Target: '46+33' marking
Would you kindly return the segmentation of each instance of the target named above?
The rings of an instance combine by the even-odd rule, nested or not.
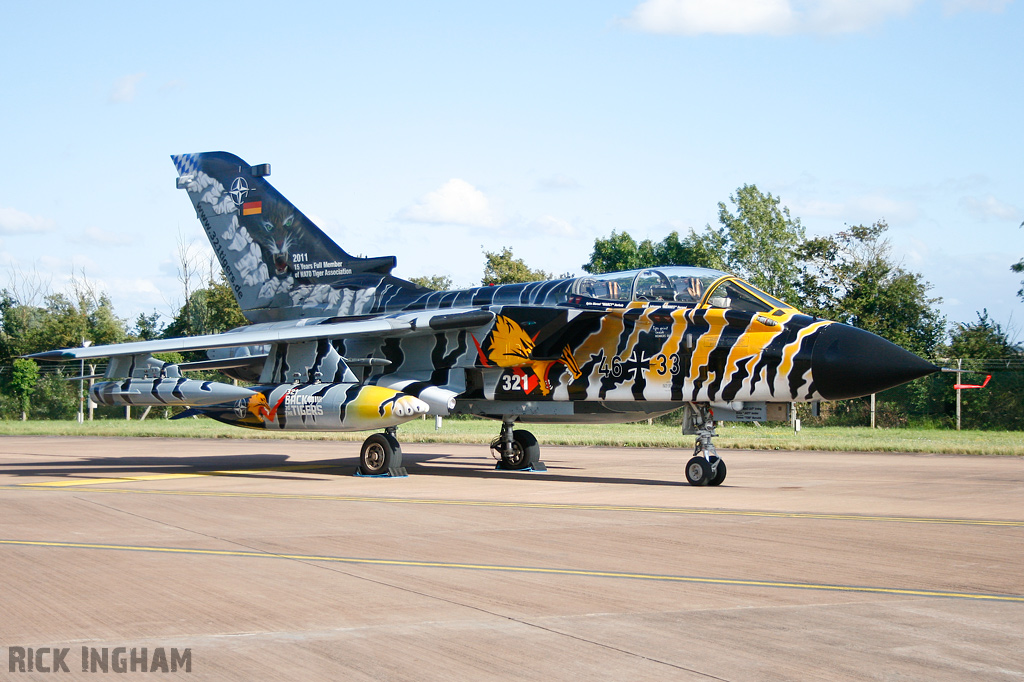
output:
[[[634,350],[628,358],[622,358],[618,356],[613,357],[610,362],[606,359],[602,360],[599,371],[603,376],[610,376],[615,379],[619,379],[627,375],[630,379],[634,378],[637,370],[644,370],[653,371],[660,376],[664,376],[668,374],[677,375],[682,369],[681,357],[676,353],[668,355],[660,353],[650,357],[646,357],[643,351]]]

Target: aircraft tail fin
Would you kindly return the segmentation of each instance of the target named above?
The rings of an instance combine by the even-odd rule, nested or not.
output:
[[[171,157],[179,174],[178,187],[186,190],[243,312],[251,322],[298,318],[320,314],[333,315],[361,314],[372,301],[372,288],[396,266],[395,257],[358,258],[342,249],[268,182],[269,164],[251,166],[235,155],[223,152],[175,155]]]

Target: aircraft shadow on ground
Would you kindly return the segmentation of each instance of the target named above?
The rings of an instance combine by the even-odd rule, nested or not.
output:
[[[495,468],[495,460],[489,457],[471,461],[437,462],[449,456],[443,455],[403,452],[403,463],[410,476],[470,477],[475,478],[495,478],[559,482],[604,483],[636,485],[679,486],[681,481],[634,478],[589,476],[572,473],[563,473],[563,471],[580,471],[579,467],[563,467],[549,464],[545,464],[548,470],[544,472],[499,470]],[[682,463],[678,467],[681,472]]]
[[[0,464],[0,474],[18,477],[50,477],[54,476],[75,477],[115,478],[161,474],[185,474],[217,472],[219,476],[242,478],[268,478],[290,480],[308,480],[308,476],[272,471],[273,467],[280,467],[305,465],[330,467],[335,464],[340,470],[347,467],[341,460],[327,460],[311,462],[300,462],[289,459],[288,455],[278,454],[247,454],[243,455],[205,456],[197,457],[188,456],[178,457],[159,456],[153,457],[138,456],[85,458],[66,461],[9,463]],[[314,473],[323,473],[325,469],[315,468]]]
[[[354,457],[322,460],[292,460],[285,454],[245,454],[217,456],[144,456],[106,457],[44,462],[11,462],[0,465],[0,475],[28,478],[40,477],[95,478],[125,478],[157,474],[185,474],[223,472],[215,475],[230,478],[248,478],[294,480],[327,480],[325,476],[352,476],[358,468],[358,459]],[[563,467],[549,464],[546,472],[505,471],[495,469],[495,460],[485,455],[469,460],[462,456],[428,453],[403,452],[403,464],[412,477],[428,476],[472,478],[491,478],[560,482],[606,483],[636,485],[679,486],[681,481],[635,478],[585,476],[567,471],[579,471],[579,467]],[[275,472],[274,467],[303,466],[300,472]]]

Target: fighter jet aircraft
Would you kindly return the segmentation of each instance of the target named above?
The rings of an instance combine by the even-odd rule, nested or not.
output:
[[[937,371],[938,367],[869,332],[807,315],[729,273],[695,267],[673,266],[537,282],[436,292],[393,276],[395,257],[356,258],[337,245],[266,181],[270,165],[251,166],[228,152],[174,155],[178,188],[186,190],[249,325],[220,334],[58,350],[32,356],[44,360],[110,358],[104,381],[94,386],[91,397],[102,404],[191,406],[185,414],[201,414],[229,424],[258,429],[323,431],[384,430],[369,436],[361,447],[360,470],[363,475],[404,475],[396,426],[420,415],[470,414],[501,420],[501,429],[491,446],[504,470],[543,469],[537,438],[514,425],[531,422],[632,422],[687,407],[682,431],[698,437],[684,472],[692,485],[720,485],[727,471],[713,444],[715,421],[785,419],[791,403],[850,398],[871,394]],[[153,358],[154,352],[206,350],[209,360],[172,365]],[[187,379],[182,372],[215,368],[251,387]]]

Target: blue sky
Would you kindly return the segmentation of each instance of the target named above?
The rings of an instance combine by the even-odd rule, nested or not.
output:
[[[155,310],[169,316],[183,295],[176,276],[178,240],[209,250],[185,193],[175,189],[171,154],[226,149],[254,163],[272,163],[273,184],[351,253],[398,256],[398,277],[445,274],[464,286],[479,283],[485,250],[509,246],[532,267],[580,274],[596,239],[617,230],[660,241],[669,231],[717,225],[717,206],[747,182],[779,197],[811,234],[831,234],[846,225],[888,220],[894,257],[932,283],[949,322],[972,321],[982,308],[1020,334],[1024,305],[1015,295],[1021,280],[1008,267],[1024,255],[1024,138],[1020,133],[1024,99],[1024,4],[1019,0],[683,0],[481,3],[439,1],[431,3],[53,3],[17,3],[5,9],[0,55],[0,248],[1,288],[26,271],[40,273],[59,290],[75,270],[106,290],[123,318]]]

